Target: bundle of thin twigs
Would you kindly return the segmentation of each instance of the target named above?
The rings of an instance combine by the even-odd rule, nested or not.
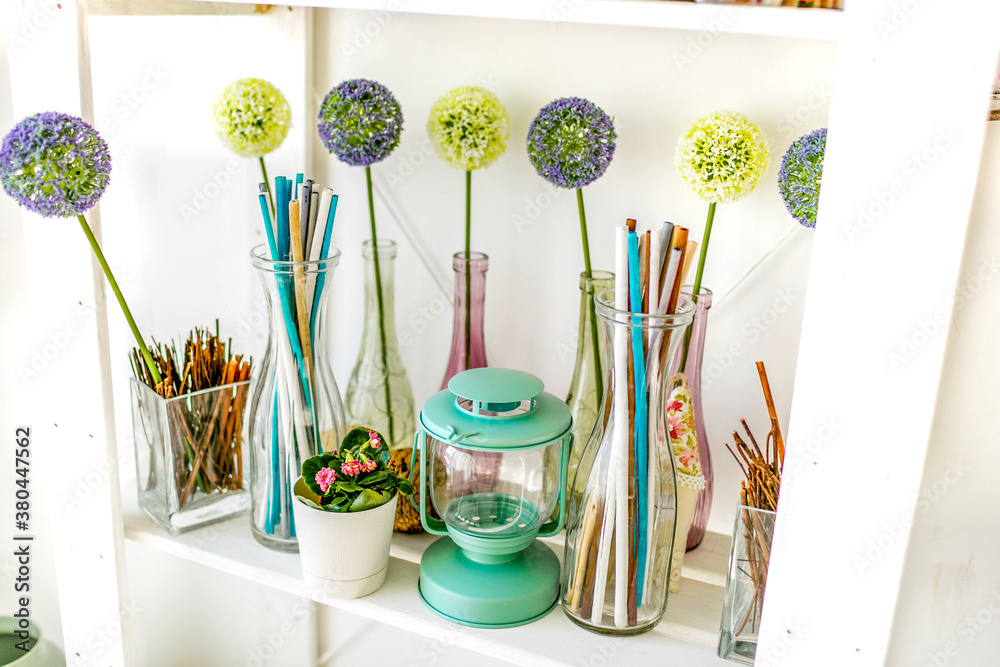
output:
[[[747,558],[739,566],[740,571],[749,579],[754,587],[754,594],[739,628],[734,634],[739,635],[749,622],[754,631],[760,618],[767,575],[773,529],[773,516],[763,514],[748,508],[755,508],[772,512],[776,510],[784,455],[784,445],[769,384],[763,362],[756,362],[771,422],[771,429],[762,451],[744,419],[740,419],[751,445],[747,444],[734,429],[733,434],[736,450],[726,445],[737,461],[746,479],[742,484],[741,495],[741,513]]]
[[[214,335],[206,329],[197,329],[189,333],[181,358],[174,344],[165,345],[155,341],[149,350],[163,380],[156,384],[137,350],[133,349],[130,361],[135,377],[167,400],[166,407],[175,482],[180,508],[184,507],[196,487],[205,493],[241,489],[243,477],[242,446],[242,424],[244,408],[247,400],[252,361],[243,361],[242,355],[232,356],[230,340],[228,345],[218,339],[218,321]],[[204,392],[227,385],[237,385],[222,391]]]

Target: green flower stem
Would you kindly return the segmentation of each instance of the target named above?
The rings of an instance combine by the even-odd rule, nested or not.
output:
[[[465,369],[469,369],[471,354],[471,269],[471,184],[472,170],[466,170],[465,189],[466,200],[465,213],[465,248],[466,268],[465,284],[466,290],[465,327]]]
[[[711,202],[709,205],[706,224],[702,240],[698,264],[696,270],[695,278],[692,297],[696,305],[701,287],[709,243],[716,210],[716,202]],[[691,339],[691,328],[689,327],[686,332],[681,366],[682,371],[685,368]]]
[[[269,181],[263,156],[259,156],[259,162],[263,178],[263,181],[267,187],[268,198],[269,200],[272,218],[276,217],[276,212],[271,185]]]
[[[154,380],[157,385],[161,383],[162,379],[124,298],[101,249],[88,223],[82,214],[77,214],[78,219],[83,230],[119,303],[131,330],[139,346],[141,353]]]
[[[370,166],[365,166],[368,202],[370,215],[371,237],[373,246],[374,272],[375,277],[381,351],[381,358],[384,374],[384,383],[388,421],[389,441],[395,443],[391,396],[390,379],[385,328],[383,298],[374,209],[372,180]]]
[[[588,281],[588,303],[590,319],[590,325],[595,365],[596,393],[596,411],[600,413],[600,407],[604,392],[597,324],[592,281],[593,278],[590,257],[589,245],[583,196],[582,189],[576,189],[577,201],[580,220],[585,269],[585,274]]]

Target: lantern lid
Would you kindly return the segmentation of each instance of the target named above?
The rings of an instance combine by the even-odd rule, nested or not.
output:
[[[570,411],[563,401],[549,393],[543,391],[544,385],[540,379],[526,372],[508,369],[480,368],[462,372],[452,378],[447,389],[431,396],[424,404],[420,414],[421,425],[432,437],[471,449],[484,450],[497,450],[532,447],[546,444],[561,437],[570,429],[572,422]]]

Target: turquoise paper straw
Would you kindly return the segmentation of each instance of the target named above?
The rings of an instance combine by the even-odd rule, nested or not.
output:
[[[648,407],[643,340],[643,333],[640,328],[633,326],[632,337],[635,396],[635,425],[634,440],[635,456],[634,487],[636,491],[635,508],[635,522],[637,543],[635,543],[637,562],[636,574],[637,588],[637,605],[641,606],[646,563],[647,498],[648,436]],[[636,232],[628,232],[630,310],[634,312],[642,312],[642,304],[640,278],[638,238]],[[641,318],[633,317],[633,325],[641,324]]]

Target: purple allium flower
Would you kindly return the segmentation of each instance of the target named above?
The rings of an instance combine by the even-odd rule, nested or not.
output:
[[[69,217],[84,213],[96,204],[108,185],[111,162],[107,145],[94,128],[78,117],[57,112],[45,112],[24,118],[6,135],[0,148],[0,179],[6,192],[22,206],[45,217]]]
[[[810,228],[815,228],[823,165],[827,128],[821,128],[796,139],[787,150],[783,158],[778,177],[779,191],[790,214],[804,226]]]
[[[583,98],[573,97],[557,99],[541,109],[530,126],[527,138],[527,150],[529,158],[538,173],[553,184],[564,188],[577,189],[586,186],[604,174],[614,156],[616,135],[612,120],[600,107]]]
[[[386,158],[398,145],[403,126],[403,115],[399,104],[388,88],[377,82],[364,79],[351,79],[334,86],[323,100],[318,117],[320,121],[317,125],[319,135],[325,147],[342,161],[353,166],[369,166]]]

